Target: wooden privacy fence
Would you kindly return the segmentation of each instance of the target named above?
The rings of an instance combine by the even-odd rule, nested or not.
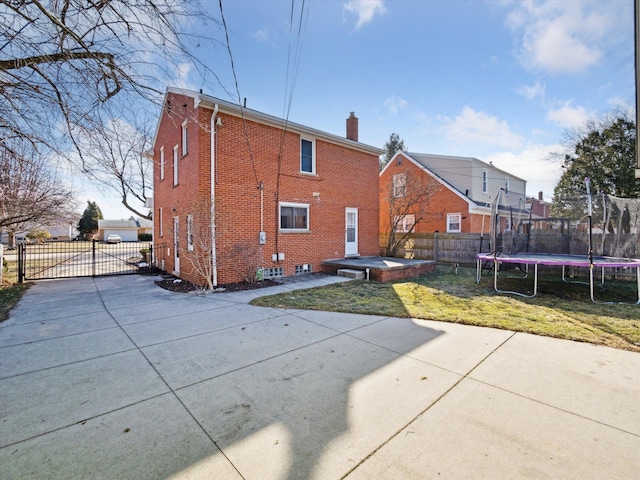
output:
[[[439,263],[475,266],[477,252],[494,252],[488,234],[446,233],[435,232],[426,234],[412,234],[402,247],[398,250],[397,257],[433,260]],[[509,232],[499,236],[497,240],[498,250],[511,253],[518,252],[527,252],[587,255],[589,242],[588,232],[565,232],[545,230],[532,230],[529,235],[523,233]],[[618,237],[608,234],[604,236],[604,243],[602,234],[592,234],[593,251],[594,255],[619,256],[629,258],[640,258],[640,234],[625,234]],[[385,255],[387,235],[380,235],[381,255]]]
[[[398,250],[397,257],[433,260],[440,263],[467,265],[476,265],[475,255],[480,252],[481,238],[480,234],[448,233],[442,233],[436,232],[427,234],[412,234],[402,247]],[[385,249],[387,242],[387,235],[381,235],[380,239],[381,255],[385,255]],[[482,250],[489,251],[489,236],[485,235],[482,240]]]

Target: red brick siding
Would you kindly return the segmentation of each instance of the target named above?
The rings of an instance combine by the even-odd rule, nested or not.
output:
[[[293,132],[282,133],[281,129],[246,120],[247,141],[242,118],[219,113],[223,125],[216,127],[216,232],[218,279],[220,284],[242,281],[242,276],[235,267],[245,260],[233,252],[238,245],[246,244],[259,253],[262,267],[283,266],[285,275],[293,275],[297,264],[311,264],[313,271],[320,271],[320,260],[344,256],[345,240],[345,207],[359,208],[359,252],[363,255],[378,254],[378,157],[320,140],[316,141],[316,175],[300,173],[300,135]],[[206,130],[210,124],[211,111],[199,109],[195,117],[199,122],[189,122],[189,154],[180,162],[179,187],[172,188],[171,158],[166,155],[180,139],[182,120],[172,122],[167,114],[161,120],[155,148],[156,165],[154,201],[156,211],[163,206],[164,238],[172,249],[172,216],[179,215],[181,241],[186,246],[186,215],[210,199],[210,134]],[[279,233],[278,201],[309,204],[309,233]],[[263,189],[263,229],[268,237],[265,245],[257,245],[260,226],[260,184]],[[159,148],[164,142],[167,165],[164,182],[159,182]],[[181,277],[193,281],[198,281],[185,262],[181,262]],[[272,254],[285,253],[285,261],[273,263]],[[173,250],[165,269],[173,270]],[[193,100],[178,100],[177,104],[193,105]],[[208,223],[208,218],[197,218],[193,221]]]
[[[447,213],[462,213],[461,232],[470,232],[471,220],[468,210],[468,203],[446,187],[441,186],[435,194],[428,200],[428,214],[424,221],[417,225],[415,231],[417,233],[431,233],[435,231],[447,232]],[[388,233],[390,228],[389,188],[391,184],[393,175],[401,173],[413,176],[419,176],[431,181],[431,176],[403,156],[403,160],[399,166],[395,160],[380,176],[380,223],[381,233]]]

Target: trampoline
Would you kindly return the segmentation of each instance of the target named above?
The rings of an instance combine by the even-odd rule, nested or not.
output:
[[[634,259],[599,256],[537,253],[480,253],[476,255],[477,265],[476,282],[481,282],[482,262],[492,261],[494,265],[494,290],[499,293],[508,293],[530,298],[534,297],[537,293],[538,275],[538,266],[541,265],[562,267],[562,278],[565,282],[565,267],[584,267],[589,268],[589,283],[591,300],[596,303],[594,296],[594,268],[601,269],[602,285],[605,281],[605,268],[622,268],[635,269],[638,294],[638,300],[635,304],[640,304],[640,260]],[[533,264],[534,274],[532,295],[511,291],[503,291],[498,288],[499,266],[503,264],[518,264],[528,266]]]
[[[637,233],[640,227],[640,199],[625,199],[602,194],[602,200],[599,204],[602,211],[598,211],[596,218],[603,223],[600,226],[602,255],[595,255],[593,237],[593,206],[589,178],[585,178],[586,202],[586,210],[588,221],[588,243],[587,254],[529,252],[529,237],[527,237],[526,252],[519,251],[516,245],[510,253],[505,251],[507,246],[497,241],[500,222],[499,211],[503,188],[498,193],[492,205],[491,219],[492,223],[490,243],[493,251],[489,253],[478,253],[476,257],[477,263],[476,282],[480,283],[483,262],[492,262],[494,273],[494,288],[496,292],[512,294],[530,298],[537,294],[538,286],[538,266],[562,267],[562,280],[568,282],[565,276],[565,267],[580,267],[589,269],[588,282],[578,282],[589,285],[591,301],[595,303],[621,303],[619,302],[597,302],[594,296],[594,270],[599,269],[601,274],[600,285],[604,285],[606,269],[620,269],[635,272],[638,300],[634,303],[640,306],[640,259],[633,258],[632,238],[637,240]],[[498,289],[499,270],[502,264],[518,264],[524,275],[523,279],[528,277],[530,266],[533,266],[533,289],[531,294]],[[615,236],[614,241],[605,242],[606,232],[613,232]],[[608,257],[604,252],[606,242],[613,251]],[[529,210],[529,225],[533,221],[531,209]],[[576,205],[580,209],[582,202],[581,198]]]

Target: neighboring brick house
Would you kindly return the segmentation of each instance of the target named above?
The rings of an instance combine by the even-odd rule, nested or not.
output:
[[[397,213],[390,206],[390,199],[394,196],[405,194],[404,189],[416,184],[426,186],[433,191],[426,204],[424,220],[415,225],[414,233],[450,232],[455,233],[489,233],[491,221],[491,205],[500,193],[498,213],[500,217],[502,230],[509,229],[513,223],[522,218],[528,218],[525,202],[526,181],[493,166],[476,158],[399,152],[385,165],[380,174],[380,225],[382,234],[388,233],[394,217]],[[397,230],[402,231],[410,228],[415,217],[410,211],[397,222]]]
[[[209,275],[215,285],[244,281],[258,270],[266,278],[320,271],[322,259],[378,254],[378,160],[382,149],[358,143],[358,120],[352,113],[347,122],[347,138],[313,129],[196,92],[169,87],[154,142],[154,243],[164,243],[164,269],[194,283],[203,284]],[[213,265],[213,270],[205,276],[193,260]]]
[[[538,194],[538,198],[531,197],[526,199],[526,202],[529,209],[534,217],[543,218],[548,218],[552,216],[551,212],[551,208],[552,204],[544,200],[542,190]]]

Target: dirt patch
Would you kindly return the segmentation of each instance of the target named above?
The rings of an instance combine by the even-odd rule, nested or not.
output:
[[[161,280],[155,281],[155,284],[164,289],[175,292],[184,293],[188,293],[202,290],[202,288],[197,286],[190,282],[173,277],[168,277]],[[269,280],[264,280],[254,283],[247,283],[243,282],[221,285],[217,286],[213,293],[223,293],[251,290],[278,285],[279,283]]]

